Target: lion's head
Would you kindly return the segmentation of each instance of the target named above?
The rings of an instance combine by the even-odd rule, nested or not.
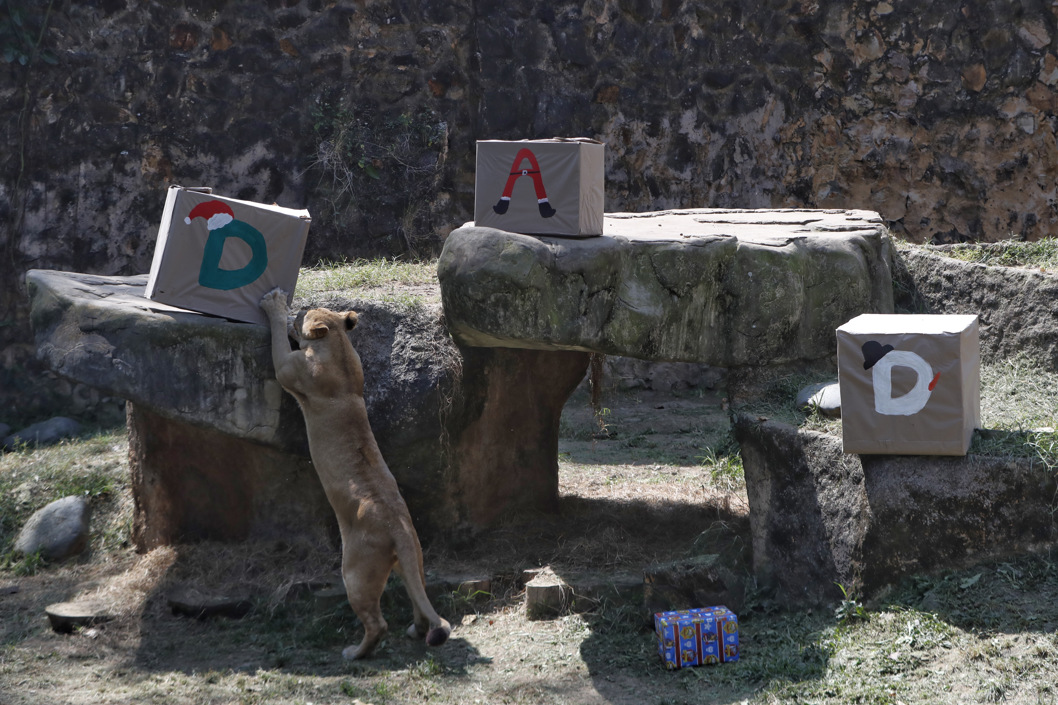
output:
[[[344,333],[354,328],[358,321],[358,314],[353,311],[338,313],[325,308],[311,310],[306,312],[301,323],[301,339],[306,340],[317,340],[323,338],[331,331]]]

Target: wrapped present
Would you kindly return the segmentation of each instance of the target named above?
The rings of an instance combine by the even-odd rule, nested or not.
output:
[[[172,186],[168,191],[145,295],[149,299],[174,306],[242,321],[266,324],[267,320],[258,306],[262,295],[279,286],[293,296],[310,223],[309,212],[212,195],[211,189]]]
[[[973,433],[980,420],[980,363],[978,318],[974,315],[863,314],[837,328],[837,349],[844,453],[868,454],[966,455]]]
[[[655,613],[655,629],[659,654],[669,669],[678,669],[683,667],[739,661],[739,645],[738,622],[736,615],[724,606],[710,607]]]
[[[604,145],[593,140],[556,138],[545,140],[509,141],[487,140],[477,142],[474,225],[525,234],[587,237],[602,235],[604,199]]]

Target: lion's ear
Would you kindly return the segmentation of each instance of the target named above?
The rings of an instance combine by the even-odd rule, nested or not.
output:
[[[308,328],[306,337],[309,339],[320,339],[326,336],[328,332],[328,327],[324,324],[319,322],[315,322]]]
[[[345,323],[345,330],[351,330],[356,326],[358,322],[358,314],[353,311],[349,311],[344,315]]]

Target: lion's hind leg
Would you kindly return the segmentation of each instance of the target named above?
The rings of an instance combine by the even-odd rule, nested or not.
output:
[[[370,657],[387,632],[388,626],[381,612],[380,600],[394,562],[391,550],[369,552],[361,550],[353,550],[345,549],[343,553],[343,578],[349,604],[363,625],[365,632],[363,639],[358,646],[350,646],[343,650],[342,654],[345,659],[353,660]]]

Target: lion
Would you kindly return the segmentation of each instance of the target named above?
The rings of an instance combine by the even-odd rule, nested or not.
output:
[[[414,621],[407,631],[410,637],[424,638],[429,646],[443,645],[451,633],[450,624],[435,612],[426,594],[421,545],[399,488],[380,452],[368,421],[364,396],[364,379],[360,358],[345,333],[357,324],[358,313],[316,309],[306,312],[300,328],[288,325],[287,293],[277,288],[266,294],[259,304],[269,318],[273,361],[278,382],[298,401],[306,422],[311,458],[339,524],[342,543],[342,575],[349,603],[366,630],[360,645],[346,647],[341,654],[348,659],[361,659],[371,655],[388,630],[379,603],[391,571],[395,570],[401,577],[413,605]],[[300,350],[291,350],[287,334],[299,341]]]

